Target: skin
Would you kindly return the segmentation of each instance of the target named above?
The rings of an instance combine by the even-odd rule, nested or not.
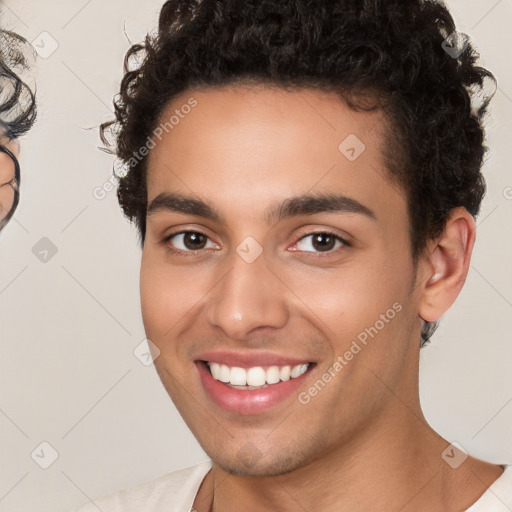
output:
[[[0,220],[4,218],[10,211],[14,200],[14,191],[12,182],[14,178],[14,165],[10,156],[0,152]],[[0,142],[17,157],[19,156],[20,147],[17,141],[12,140],[12,141],[5,140]]]
[[[148,202],[162,193],[176,192],[209,201],[224,217],[225,223],[163,209],[148,214],[140,277],[143,319],[147,335],[161,351],[155,362],[159,377],[194,435],[213,461],[213,469],[204,480],[193,507],[199,512],[235,512],[244,504],[244,511],[351,510],[454,511],[471,506],[502,472],[502,468],[470,457],[455,471],[440,456],[449,443],[433,431],[421,412],[418,388],[419,342],[422,322],[438,320],[455,300],[465,282],[475,235],[474,219],[462,207],[453,211],[442,236],[430,242],[415,271],[410,246],[407,204],[403,191],[388,180],[382,152],[386,123],[381,113],[354,113],[335,94],[306,89],[289,92],[277,88],[236,86],[189,91],[172,100],[160,117],[165,121],[193,95],[198,105],[152,148],[148,162]],[[396,302],[403,308],[307,405],[301,405],[296,394],[265,413],[249,417],[225,411],[212,402],[202,386],[194,360],[204,349],[246,352],[267,351],[315,362],[300,391],[307,391],[350,346],[359,333],[376,322]],[[374,211],[376,219],[357,213],[321,213],[290,218],[269,226],[262,217],[270,206],[297,194],[333,192],[349,196]],[[264,249],[262,255],[249,265],[235,252],[238,245],[249,235]],[[337,148],[349,134],[355,134],[367,147],[352,163]],[[337,242],[324,251],[308,234],[327,231],[346,239],[350,246]],[[202,246],[176,235],[186,230],[203,233],[208,237]],[[250,465],[241,454],[251,452]]]
[[[6,154],[0,151],[0,220],[4,218],[9,212],[13,204],[14,198],[14,191],[12,182],[14,178],[14,165],[12,159]],[[0,142],[9,149],[17,158],[19,155],[19,145],[17,141],[9,141],[5,140]]]

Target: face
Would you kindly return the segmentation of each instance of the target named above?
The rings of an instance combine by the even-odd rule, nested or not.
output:
[[[172,129],[163,130],[148,157],[148,216],[141,270],[142,313],[147,336],[160,351],[155,363],[159,376],[185,421],[216,465],[237,474],[268,476],[294,471],[347,446],[362,433],[393,418],[393,399],[389,387],[406,397],[417,388],[416,371],[421,324],[414,282],[405,194],[387,180],[382,152],[385,123],[380,113],[355,113],[334,94],[308,89],[290,92],[261,86],[252,89],[239,86],[188,92],[174,99],[161,116],[163,124],[175,115]]]
[[[13,206],[15,197],[15,190],[17,186],[15,182],[15,167],[12,158],[7,154],[3,152],[0,152],[0,226],[3,220],[7,217]],[[11,142],[2,141],[2,144],[18,158],[19,152],[19,144],[15,141],[9,141]]]

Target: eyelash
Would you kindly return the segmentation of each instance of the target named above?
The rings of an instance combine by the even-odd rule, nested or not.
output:
[[[200,231],[186,230],[169,235],[162,240],[162,243],[169,252],[187,257],[193,257],[197,255],[201,255],[208,250],[206,249],[184,251],[170,246],[169,242],[175,237],[179,235],[194,233],[192,234],[199,234],[209,239],[208,236]],[[346,247],[351,247],[351,244],[335,233],[328,231],[317,231],[315,232],[307,233],[299,238],[296,243],[297,243],[308,237],[320,234],[330,236],[342,243],[342,247],[337,248],[339,249]],[[335,253],[335,250],[331,250],[323,253],[322,252],[312,253],[317,255],[313,257],[327,257]],[[311,255],[311,251],[296,251],[299,252],[304,252]]]

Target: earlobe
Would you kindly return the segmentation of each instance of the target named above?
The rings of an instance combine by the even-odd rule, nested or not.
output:
[[[469,268],[470,260],[475,238],[475,228],[474,219],[465,208],[460,207],[453,210],[446,223],[442,234],[431,243],[424,261],[422,274],[420,278],[421,295],[419,307],[419,315],[424,321],[433,322],[439,320],[455,301],[465,282]]]

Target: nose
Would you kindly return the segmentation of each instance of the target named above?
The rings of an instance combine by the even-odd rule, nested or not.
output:
[[[206,306],[206,318],[210,325],[223,330],[225,335],[231,339],[239,341],[246,340],[251,331],[264,327],[278,329],[286,325],[289,315],[287,296],[290,292],[278,275],[276,271],[269,267],[263,254],[251,263],[247,263],[235,252],[231,259],[230,269],[208,296],[209,300]]]

